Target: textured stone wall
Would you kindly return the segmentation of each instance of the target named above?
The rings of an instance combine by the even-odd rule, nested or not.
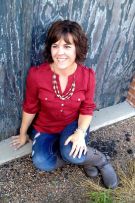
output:
[[[97,104],[97,108],[103,108],[124,101],[127,94],[129,84],[135,71],[135,0],[83,0],[85,1],[77,0],[7,0],[0,0],[0,140],[11,136],[17,133],[21,119],[21,106],[25,89],[25,80],[28,68],[34,64],[39,64],[43,62],[42,54],[44,47],[44,40],[46,36],[46,31],[52,22],[58,19],[70,19],[76,21],[82,25],[88,36],[90,46],[86,62],[85,64],[94,68],[96,72],[97,82],[96,93],[95,100]]]

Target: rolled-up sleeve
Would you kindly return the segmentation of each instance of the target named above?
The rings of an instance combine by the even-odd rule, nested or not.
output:
[[[28,75],[26,81],[26,89],[25,98],[23,102],[23,111],[27,113],[34,114],[38,112],[39,108],[38,92],[37,75],[37,71],[36,69],[38,68],[33,67],[29,69]]]
[[[94,110],[96,107],[96,105],[94,101],[95,88],[96,82],[95,78],[95,74],[94,70],[90,69],[89,70],[89,76],[87,90],[85,94],[85,99],[82,103],[80,109],[80,114],[85,115],[93,115]]]

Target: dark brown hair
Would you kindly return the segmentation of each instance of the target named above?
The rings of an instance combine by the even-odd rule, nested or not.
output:
[[[61,37],[63,37],[66,43],[70,43],[68,36],[68,34],[71,34],[73,38],[74,44],[75,42],[76,52],[76,61],[77,63],[84,62],[84,61],[86,58],[86,56],[88,48],[88,41],[86,36],[84,32],[79,24],[73,21],[67,20],[59,20],[55,22],[54,22],[48,31],[48,34],[46,39],[45,48],[45,61],[49,62],[49,63],[53,62],[53,60],[51,54],[51,45],[56,42],[60,40]]]

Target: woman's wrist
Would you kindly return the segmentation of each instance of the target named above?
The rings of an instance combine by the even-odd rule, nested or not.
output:
[[[27,136],[27,132],[23,131],[20,129],[20,135],[23,136]]]
[[[84,136],[84,138],[87,134],[86,130],[82,129],[84,128],[79,127],[73,132],[76,134],[80,134]]]

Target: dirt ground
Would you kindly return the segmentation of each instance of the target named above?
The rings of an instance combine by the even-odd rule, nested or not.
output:
[[[33,167],[31,160],[31,155],[29,155],[24,157],[5,164],[0,167],[0,203],[80,203],[86,203],[90,202],[88,197],[86,195],[86,191],[87,193],[85,186],[81,187],[80,180],[85,180],[89,179],[84,175],[83,168],[75,165],[68,165],[53,172],[49,173],[44,172],[40,172]],[[96,131],[91,133],[91,140],[89,144],[105,153],[105,154],[110,156],[110,160],[115,168],[118,162],[123,169],[126,170],[125,164],[130,160],[135,159],[135,117],[131,118],[106,127],[100,129]]]

